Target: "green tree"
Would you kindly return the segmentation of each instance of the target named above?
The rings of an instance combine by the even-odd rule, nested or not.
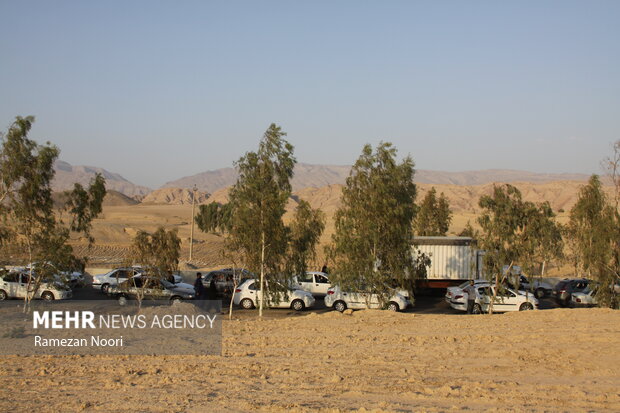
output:
[[[614,230],[613,239],[615,239],[612,248],[613,259],[612,264],[612,272],[615,273],[616,283],[620,284],[620,140],[617,140],[613,146],[613,155],[604,161],[604,165],[608,175],[614,186]],[[616,304],[620,307],[620,303]]]
[[[617,245],[618,227],[616,216],[617,212],[607,199],[598,176],[593,174],[587,185],[581,188],[578,200],[571,210],[569,222],[567,228],[567,232],[572,241],[571,245],[574,249],[575,264],[578,269],[585,272],[589,277],[598,281],[601,285],[597,289],[597,298],[600,304],[606,306],[612,305],[615,299],[613,285],[617,278],[617,268],[614,255],[614,249]]]
[[[216,202],[205,205],[200,205],[198,213],[195,218],[195,221],[201,231],[208,233],[211,232],[218,232],[222,233],[230,231],[231,226],[232,208],[230,203],[225,204],[215,203]]]
[[[469,237],[475,240],[478,239],[479,235],[480,235],[479,231],[473,228],[470,221],[468,221],[466,225],[462,231],[458,234],[458,236],[465,237]]]
[[[138,231],[132,243],[130,257],[133,262],[140,265],[144,268],[146,276],[137,290],[136,298],[140,307],[144,296],[145,290],[152,287],[153,283],[162,278],[166,278],[174,272],[178,270],[178,266],[180,255],[181,242],[176,229],[166,231],[164,227],[160,227],[152,234],[142,230]]]
[[[271,124],[261,139],[257,152],[248,152],[235,163],[240,176],[230,192],[231,220],[228,240],[228,248],[241,254],[249,269],[260,274],[260,288],[265,299],[269,293],[265,288],[265,282],[267,278],[275,280],[281,272],[285,260],[287,248],[287,230],[282,219],[288,199],[291,194],[291,186],[290,181],[296,161],[293,155],[293,146],[283,138],[287,135],[277,125]],[[259,316],[262,316],[263,300],[259,300]],[[275,290],[279,284],[271,282],[270,289]]]
[[[424,198],[421,203],[415,219],[415,231],[418,236],[446,236],[452,219],[452,213],[450,209],[449,202],[442,191],[439,198],[437,198],[435,188],[431,187]]]
[[[554,215],[548,203],[536,204],[523,201],[520,191],[516,187],[507,184],[500,186],[494,186],[492,196],[482,196],[478,202],[483,211],[478,220],[481,230],[479,240],[479,246],[486,251],[484,258],[486,274],[489,279],[495,281],[497,288],[501,288],[500,277],[508,276],[502,272],[505,265],[521,265],[524,270],[533,272],[535,268],[541,266],[544,262],[561,257],[563,247],[560,229],[554,219]]]
[[[106,193],[104,178],[97,174],[87,190],[77,183],[73,190],[66,193],[67,204],[63,207],[71,213],[71,224],[66,227],[54,209],[51,183],[55,173],[53,166],[59,154],[58,148],[50,144],[40,145],[27,137],[34,121],[34,116],[17,117],[6,133],[1,136],[0,163],[0,243],[5,245],[9,242],[14,247],[25,249],[26,253],[22,263],[36,264],[30,266],[31,275],[26,302],[30,300],[36,293],[41,282],[59,272],[71,270],[81,261],[73,253],[73,249],[67,244],[72,231],[86,234],[92,243],[90,233],[92,220],[101,212],[101,206]]]
[[[374,153],[370,145],[365,145],[360,156],[352,169],[342,193],[342,207],[336,212],[335,219],[336,229],[329,252],[334,265],[331,277],[333,282],[345,289],[356,291],[364,290],[378,294],[383,302],[391,295],[389,285],[396,288],[395,282],[400,287],[413,291],[413,284],[420,271],[419,262],[412,257],[413,231],[413,221],[415,214],[415,205],[416,187],[413,182],[414,170],[413,160],[408,156],[399,165],[396,161],[397,150],[389,143],[381,142]]]
[[[325,227],[325,217],[323,212],[317,209],[313,209],[307,201],[301,200],[295,210],[294,218],[289,227],[289,264],[294,274],[305,274],[308,262],[316,259],[316,246]]]

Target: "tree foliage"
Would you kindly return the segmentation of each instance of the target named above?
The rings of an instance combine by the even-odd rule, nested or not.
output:
[[[294,274],[306,274],[308,262],[316,259],[316,246],[325,227],[325,217],[323,212],[317,209],[313,209],[307,201],[301,200],[295,210],[294,218],[289,227],[289,264],[291,269]]]
[[[602,188],[598,175],[593,175],[586,186],[581,188],[578,200],[570,212],[570,218],[566,231],[568,236],[571,240],[571,246],[573,250],[574,265],[577,269],[586,273],[588,277],[596,280],[600,284],[597,290],[597,297],[600,304],[607,306],[611,305],[615,297],[613,286],[618,276],[618,268],[614,253],[617,246],[619,232],[618,228],[617,211],[609,202]]]
[[[452,219],[452,213],[450,209],[449,202],[442,191],[438,199],[436,195],[436,190],[433,186],[427,193],[421,203],[415,219],[415,234],[421,236],[446,236]]]
[[[276,279],[283,269],[287,247],[287,230],[282,219],[288,199],[291,194],[291,186],[290,181],[296,161],[293,155],[293,146],[283,138],[287,135],[277,125],[271,124],[260,141],[258,151],[248,152],[235,163],[240,176],[230,192],[231,219],[228,240],[228,248],[241,254],[249,270],[260,274],[260,290],[265,291],[265,279]],[[259,313],[262,317],[263,300],[259,304]],[[274,289],[277,284],[272,282],[269,288]]]
[[[500,186],[494,186],[492,196],[482,196],[478,202],[483,211],[478,220],[481,230],[479,245],[486,253],[484,257],[487,276],[497,282],[502,275],[503,266],[511,264],[520,265],[529,273],[535,272],[545,261],[562,258],[563,242],[560,228],[554,219],[555,215],[547,202],[540,204],[523,201],[520,191],[514,186],[508,184]]]
[[[167,275],[177,270],[179,262],[181,242],[176,229],[166,231],[164,227],[159,227],[155,232],[151,234],[145,231],[139,231],[134,238],[132,245],[132,257],[134,262],[143,266],[153,275]]]
[[[199,211],[195,218],[195,221],[201,231],[209,233],[210,232],[218,232],[222,233],[229,232],[231,228],[232,208],[232,204],[229,203],[225,204],[215,203],[216,202],[205,205],[199,205]]]
[[[480,233],[478,230],[473,228],[470,221],[468,221],[466,225],[462,231],[458,234],[458,236],[463,237],[469,237],[475,240],[479,239]]]
[[[332,238],[333,244],[329,250],[334,266],[332,273],[332,282],[346,289],[357,291],[364,290],[379,294],[383,301],[390,295],[389,286],[396,287],[395,282],[398,286],[413,290],[413,281],[420,272],[412,256],[413,228],[412,224],[415,214],[416,187],[413,182],[414,170],[413,160],[408,156],[399,165],[396,160],[397,151],[391,144],[381,142],[373,153],[371,145],[365,145],[360,156],[352,169],[342,193],[342,205],[335,214],[336,231]]]
[[[104,178],[98,174],[87,189],[78,184],[66,196],[68,201],[64,208],[68,210],[71,216],[71,224],[66,226],[55,211],[52,196],[52,181],[54,177],[54,163],[59,154],[58,148],[48,143],[40,145],[27,137],[34,122],[34,116],[17,117],[6,133],[2,136],[0,154],[0,244],[10,242],[11,246],[25,249],[27,264],[39,263],[36,269],[31,266],[31,271],[36,270],[36,278],[30,277],[35,284],[35,288],[29,288],[32,294],[36,293],[36,287],[41,281],[59,271],[67,271],[75,268],[81,260],[74,256],[73,250],[67,243],[72,232],[83,233],[92,241],[90,234],[91,222],[101,211],[101,206],[106,192]]]

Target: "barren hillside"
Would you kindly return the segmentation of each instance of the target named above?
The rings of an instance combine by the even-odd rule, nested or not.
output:
[[[86,166],[75,166],[63,161],[56,161],[55,166],[56,174],[53,183],[53,187],[54,191],[62,191],[72,189],[74,183],[79,183],[87,186],[98,172],[106,179],[106,187],[110,190],[115,190],[128,196],[139,199],[152,190],[143,186],[136,185],[118,174],[110,172],[102,168]]]
[[[191,200],[189,193],[179,189],[166,189],[154,192],[152,196],[144,201],[151,201],[136,205],[112,205],[108,202],[101,217],[95,220],[93,233],[96,239],[96,246],[90,250],[82,250],[96,261],[116,260],[120,261],[126,252],[126,248],[139,229],[153,231],[161,225],[167,228],[176,228],[182,240],[182,259],[186,259],[189,252],[189,244],[191,213]],[[434,185],[439,193],[444,192],[448,198],[454,213],[450,233],[457,234],[464,228],[468,221],[475,225],[479,213],[478,200],[480,196],[491,193],[493,184],[471,186],[449,185]],[[516,183],[526,200],[536,202],[548,201],[556,212],[562,210],[558,215],[559,222],[566,222],[569,211],[576,201],[582,182],[567,181],[535,184],[529,183]],[[313,207],[322,209],[327,218],[326,230],[321,238],[318,261],[322,260],[323,246],[329,243],[334,230],[334,215],[341,202],[342,185],[330,185],[320,188],[305,188],[295,192],[289,201],[285,221],[289,221],[299,199],[307,200]],[[224,236],[215,234],[204,234],[195,227],[194,236],[194,260],[197,265],[212,267],[230,264],[222,257]],[[224,203],[228,202],[228,187],[215,192],[208,198],[201,196],[199,203],[219,202]],[[418,202],[433,185],[418,184]],[[610,194],[613,187],[605,187]]]
[[[177,205],[192,204],[192,199],[193,197],[192,190],[185,188],[163,188],[151,192],[143,198],[142,203],[147,204],[164,204]],[[209,197],[208,193],[200,191],[196,191],[196,196],[195,200],[197,204],[205,203]]]
[[[588,175],[563,173],[559,174],[539,173],[514,170],[488,170],[453,172],[425,170],[416,170],[415,181],[422,184],[469,185],[481,185],[496,182],[519,182],[542,183],[557,181],[584,181],[588,180]],[[314,187],[318,188],[335,184],[344,184],[350,172],[351,165],[315,165],[303,163],[298,163],[295,167],[295,172],[292,182],[293,190],[297,191],[309,187]],[[168,182],[161,187],[166,188],[170,187],[181,188],[190,188],[196,185],[201,190],[212,193],[220,189],[233,185],[238,176],[234,168],[222,168],[216,170],[208,171]]]

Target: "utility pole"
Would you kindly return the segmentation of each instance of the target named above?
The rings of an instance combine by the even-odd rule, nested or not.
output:
[[[195,203],[195,197],[197,189],[196,185],[194,184],[192,191],[192,207],[191,220],[190,239],[189,260],[189,262],[192,262],[193,252],[193,237],[194,231]]]

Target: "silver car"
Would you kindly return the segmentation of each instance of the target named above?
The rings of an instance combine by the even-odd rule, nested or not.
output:
[[[324,300],[327,307],[333,308],[341,312],[345,311],[347,308],[354,309],[378,309],[385,308],[391,311],[403,311],[409,306],[408,298],[395,290],[393,294],[387,301],[383,307],[379,295],[368,292],[356,292],[342,291],[339,286],[335,286],[328,289]]]
[[[0,275],[0,300],[5,300],[9,298],[25,298],[28,292],[33,292],[33,284],[29,282],[30,274],[23,271],[3,271]],[[34,294],[33,298],[37,299],[39,298],[47,301],[68,299],[72,297],[72,291],[65,285],[57,281],[45,282],[45,281],[40,284],[38,289]]]

